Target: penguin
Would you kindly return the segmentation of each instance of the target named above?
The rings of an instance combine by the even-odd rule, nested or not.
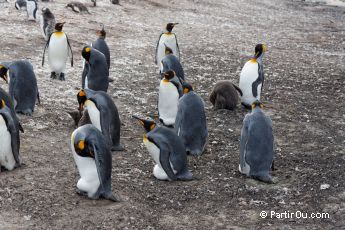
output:
[[[73,68],[73,54],[68,37],[62,30],[65,22],[61,23],[55,23],[55,31],[50,36],[45,46],[43,54],[42,62],[42,66],[44,66],[45,56],[45,52],[48,47],[48,59],[50,67],[52,71],[51,74],[51,78],[54,79],[65,80],[65,74],[66,62],[69,55],[71,56],[71,65]]]
[[[21,166],[21,161],[19,153],[20,147],[20,142],[19,131],[18,127],[15,123],[15,120],[10,109],[6,105],[4,100],[0,100],[0,147],[1,145],[0,152],[0,172],[3,166],[6,170],[10,171],[17,167]]]
[[[246,63],[242,69],[240,76],[239,87],[243,94],[241,97],[241,102],[243,106],[249,109],[251,108],[251,104],[257,100],[260,100],[261,91],[264,83],[264,78],[263,65],[262,61],[264,54],[267,50],[267,46],[263,44],[258,44],[255,48],[255,56],[248,61]]]
[[[252,109],[251,113],[246,115],[244,119],[241,133],[240,148],[240,158],[239,171],[243,174],[254,179],[262,181],[268,183],[273,183],[271,177],[269,173],[273,165],[273,159],[274,155],[273,146],[274,139],[272,129],[272,122],[270,118],[262,111],[263,106],[261,102],[255,101],[252,105]]]
[[[110,0],[111,3],[116,5],[120,5],[119,0]]]
[[[31,115],[34,111],[35,104],[37,99],[39,104],[40,101],[37,83],[36,77],[31,63],[26,60],[18,60],[5,65],[0,65],[0,76],[7,82],[7,72],[9,72],[9,93],[10,97],[13,102],[16,113],[21,113],[27,115]]]
[[[156,46],[156,54],[155,63],[159,66],[161,62],[165,55],[165,45],[171,48],[173,52],[173,53],[180,61],[180,53],[176,35],[173,33],[172,32],[173,27],[179,23],[168,23],[166,26],[166,31],[162,33],[161,33]]]
[[[56,24],[54,15],[53,14],[49,9],[44,7],[41,11],[42,11],[42,13],[40,17],[40,25],[43,37],[47,42],[49,38],[54,31],[55,24]]]
[[[27,4],[26,0],[16,0],[15,4],[15,8],[18,10],[26,10],[27,6]]]
[[[29,22],[30,21],[36,21],[37,15],[38,5],[36,0],[26,0],[26,8]]]
[[[194,155],[201,155],[206,145],[208,137],[207,120],[206,122],[205,107],[204,109],[205,104],[203,100],[199,95],[194,92],[193,87],[189,83],[185,82],[183,86],[184,95],[179,99],[178,108],[174,129],[176,134],[182,139],[186,148],[187,153]]]
[[[83,3],[79,2],[76,2],[75,1],[68,3],[66,6],[66,8],[71,8],[72,10],[73,11],[77,13],[83,13],[85,12],[90,14],[90,13],[87,8]]]
[[[209,98],[211,102],[216,110],[220,109],[224,109],[231,110],[235,109],[238,103],[239,99],[238,92],[241,96],[243,95],[241,89],[234,84],[227,80],[221,80],[223,81],[218,81],[215,85],[212,92],[211,93]]]
[[[87,67],[87,71],[83,71],[82,76],[82,87],[83,89],[88,88],[97,91],[102,91],[107,92],[107,91],[109,84],[109,71],[105,55],[99,51],[89,46],[85,46],[82,50],[82,56],[84,59],[86,63]]]
[[[178,104],[181,93],[180,94],[180,89],[182,89],[182,87],[178,80],[174,79],[175,75],[174,71],[169,70],[163,74],[163,78],[160,83],[159,90],[158,107],[159,119],[162,124],[169,127],[173,127],[175,123],[176,116],[178,108]]]
[[[95,0],[91,0],[91,2],[92,2],[94,7],[96,7],[97,3],[97,1]]]
[[[14,108],[14,106],[11,99],[10,98],[9,94],[4,90],[1,87],[0,89],[0,100],[4,100],[6,106],[10,109],[11,113],[12,116],[16,125],[21,132],[24,133],[24,130],[21,124],[20,123],[19,118],[18,118]]]
[[[76,129],[71,136],[71,146],[72,154],[79,172],[80,178],[77,183],[77,193],[81,195],[85,195],[93,199],[104,198],[115,202],[120,200],[113,195],[111,188],[111,181],[112,159],[110,149],[102,133],[93,125],[87,124]]]
[[[111,147],[111,151],[123,151],[124,149],[120,144],[120,132],[121,124],[117,108],[111,97],[106,93],[102,91],[96,91],[89,89],[84,89],[79,91],[77,95],[77,99],[79,104],[79,111],[83,111],[84,106],[85,107],[92,123],[96,128],[102,132]]]
[[[181,84],[185,81],[184,71],[182,66],[179,60],[173,53],[171,48],[167,46],[165,46],[165,56],[162,60],[161,63],[160,72],[163,73],[167,71],[168,70],[173,70],[178,78]],[[161,73],[161,77],[162,79],[162,75]]]
[[[171,181],[182,180],[186,181],[193,180],[193,174],[188,170],[187,161],[187,157],[184,144],[180,138],[170,129],[163,126],[156,125],[156,123],[152,121],[142,119],[134,115],[133,118],[137,119],[144,128],[146,132],[144,135],[143,140],[145,146],[150,154],[154,160],[156,164],[153,170],[153,175],[159,180],[166,180]]]
[[[108,68],[109,70],[110,68],[110,51],[108,46],[105,40],[106,36],[106,32],[104,28],[104,26],[102,23],[102,29],[97,31],[98,38],[93,42],[92,41],[91,47],[98,50],[99,51],[105,55]]]

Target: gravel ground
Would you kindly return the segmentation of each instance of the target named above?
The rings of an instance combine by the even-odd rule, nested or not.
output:
[[[344,138],[345,130],[344,99],[345,47],[344,8],[334,7],[294,0],[231,0],[168,0],[137,0],[121,1],[122,6],[112,5],[107,1],[101,1],[96,8],[89,7],[90,14],[77,14],[63,7],[68,1],[62,0],[49,3],[40,3],[40,7],[45,6],[50,8],[58,21],[66,21],[64,30],[69,36],[75,57],[75,65],[72,69],[68,64],[66,82],[49,79],[49,67],[40,65],[45,42],[40,32],[38,23],[26,21],[26,12],[19,12],[14,9],[12,2],[1,4],[0,25],[1,31],[0,60],[30,59],[37,75],[41,100],[32,117],[19,116],[25,131],[21,136],[21,153],[24,165],[16,170],[0,173],[0,229],[231,229],[235,228],[290,229],[345,229]],[[157,113],[158,84],[158,69],[154,64],[154,49],[160,32],[167,22],[180,22],[174,30],[178,37],[187,80],[194,85],[195,91],[205,99],[209,131],[209,142],[206,153],[199,157],[189,157],[189,166],[197,180],[189,182],[158,182],[152,175],[153,161],[144,147],[141,138],[144,130],[131,119],[132,114],[154,117]],[[110,75],[115,80],[110,85],[108,93],[112,96],[119,110],[122,122],[122,143],[127,150],[113,155],[112,190],[124,200],[116,204],[106,200],[92,200],[76,195],[75,190],[78,175],[69,146],[70,136],[75,126],[66,111],[77,109],[76,95],[81,86],[82,59],[80,53],[83,46],[96,38],[95,32],[103,22],[108,33],[107,41],[111,50],[112,59]],[[238,84],[240,70],[251,55],[256,43],[267,43],[269,51],[263,60],[266,80],[262,97],[266,112],[273,119],[275,140],[275,165],[277,170],[272,172],[277,184],[268,185],[244,177],[238,173],[240,131],[246,111],[239,106],[235,111],[213,110],[208,98],[214,84],[219,80],[228,79]],[[330,218],[262,218],[258,215],[262,211],[289,212],[318,213],[327,212]],[[4,81],[0,81],[1,87],[7,88]]]

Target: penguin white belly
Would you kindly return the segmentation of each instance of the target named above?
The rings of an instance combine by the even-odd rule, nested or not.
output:
[[[179,94],[175,85],[171,83],[166,83],[162,80],[160,85],[159,92],[158,111],[159,109],[159,118],[163,120],[165,125],[174,125],[178,109]]]
[[[252,61],[248,61],[244,66],[241,72],[240,77],[239,87],[241,90],[243,94],[241,97],[241,101],[245,104],[249,105],[250,106],[255,100],[260,99],[261,87],[261,83],[258,87],[258,96],[254,98],[252,91],[252,86],[253,82],[255,82],[259,75],[258,70],[258,63],[253,63]]]
[[[86,89],[90,88],[88,86],[88,79],[86,75],[85,80],[85,89]]]
[[[42,15],[41,14],[40,18],[39,22],[40,20],[40,25],[42,36],[46,39],[45,31],[44,24],[44,19]]]
[[[16,162],[13,155],[11,143],[11,135],[8,130],[7,127],[6,123],[2,116],[0,114],[0,147],[1,145],[0,152],[0,166],[2,166],[6,168],[8,170],[13,170],[16,164]]]
[[[35,1],[26,1],[27,5],[27,8],[28,20],[33,21],[37,20],[36,19],[35,16],[36,18],[36,12],[37,14],[36,9],[37,7]]]
[[[246,159],[246,151],[244,151],[244,157],[245,165],[242,169],[241,164],[239,164],[239,169],[240,173],[244,174],[248,176],[249,176],[250,170],[250,166],[247,164]]]
[[[90,119],[92,123],[96,128],[102,132],[100,121],[100,112],[96,106],[95,103],[90,100],[86,100],[85,105],[86,109],[87,108]]]
[[[177,51],[177,46],[175,36],[174,34],[163,34],[160,39],[159,42],[157,53],[157,63],[158,65],[165,56],[165,45],[172,49],[174,55],[178,57],[179,59],[179,55]]]
[[[51,36],[48,49],[48,54],[49,64],[51,68],[52,71],[58,73],[56,74],[64,73],[66,67],[66,63],[68,58],[68,48],[67,39],[66,35],[62,32],[56,32],[51,35]]]

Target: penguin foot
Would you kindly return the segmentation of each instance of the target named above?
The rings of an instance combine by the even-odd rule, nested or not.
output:
[[[77,188],[76,189],[76,193],[81,196],[88,196],[88,193]]]
[[[180,173],[176,175],[178,179],[178,180],[185,181],[189,181],[193,180],[193,175],[189,170],[185,170],[187,171]]]
[[[120,198],[115,195],[114,195],[111,193],[107,194],[106,194],[103,196],[104,198],[114,202],[119,202],[122,200]]]
[[[57,77],[57,76],[55,72],[51,72],[51,74],[50,78],[52,79],[56,79]]]
[[[61,73],[59,77],[59,80],[64,81],[65,81],[65,74],[63,73]]]
[[[126,149],[120,145],[117,146],[112,146],[111,151],[123,151]]]
[[[269,184],[273,184],[274,183],[271,176],[267,175],[265,176],[252,176],[250,177],[256,180],[264,182]]]

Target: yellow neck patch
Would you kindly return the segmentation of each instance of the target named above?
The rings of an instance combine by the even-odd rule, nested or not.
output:
[[[61,31],[57,31],[53,34],[57,37],[61,37],[64,33]]]
[[[174,34],[170,32],[165,32],[164,34],[170,36]]]
[[[254,64],[258,62],[257,61],[256,58],[252,58],[251,60],[250,58],[250,62]]]
[[[163,83],[169,83],[169,80],[165,78],[163,79]]]
[[[148,140],[147,135],[145,133],[143,136],[143,142],[147,142]]]

